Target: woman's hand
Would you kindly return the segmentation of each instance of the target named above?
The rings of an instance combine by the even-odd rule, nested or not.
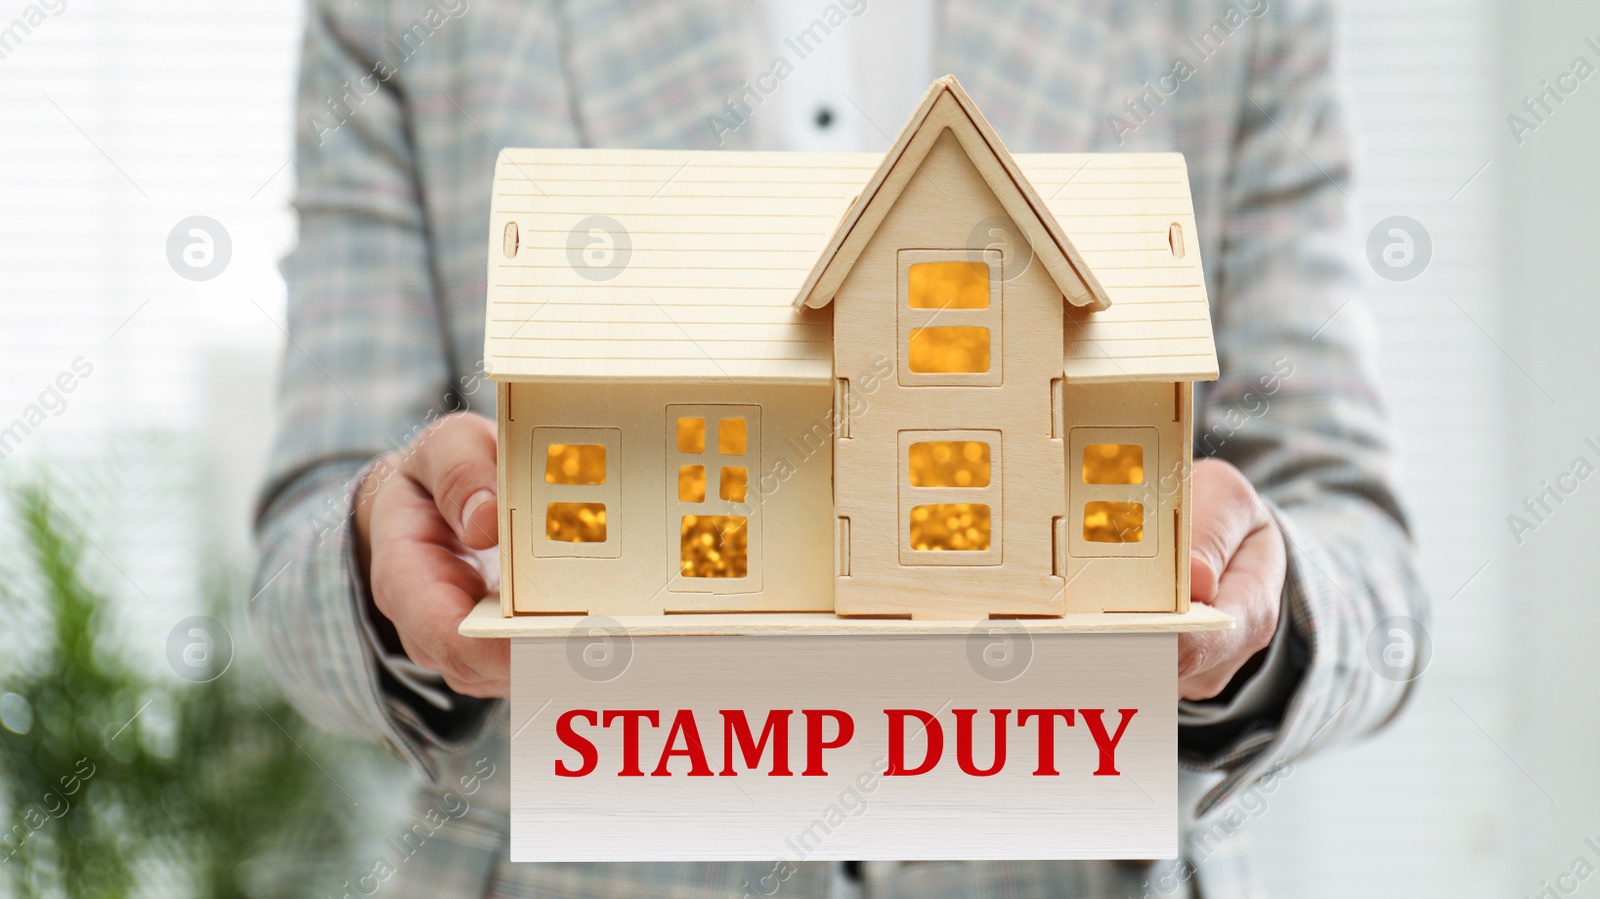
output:
[[[1248,480],[1234,466],[1217,459],[1205,459],[1194,464],[1192,486],[1193,520],[1190,563],[1192,601],[1205,603],[1235,618],[1234,630],[1180,634],[1179,643],[1179,691],[1182,698],[1193,700],[1209,699],[1220,693],[1251,658],[1270,644],[1279,624],[1281,599],[1286,576],[1286,551],[1283,534]]]
[[[381,460],[357,491],[355,520],[358,560],[366,569],[376,609],[393,624],[406,655],[419,666],[439,672],[451,690],[473,697],[506,697],[509,693],[509,641],[462,637],[456,629],[489,587],[476,553],[497,546],[498,532],[495,425],[481,416],[465,412],[444,416],[404,449]]]

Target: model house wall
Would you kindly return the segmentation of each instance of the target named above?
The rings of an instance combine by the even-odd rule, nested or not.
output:
[[[507,460],[502,545],[511,552],[510,566],[502,565],[502,601],[521,613],[580,613],[630,615],[729,610],[822,611],[832,610],[832,456],[826,430],[834,399],[827,385],[636,384],[602,385],[552,382],[510,384],[500,418],[502,455]],[[604,539],[576,541],[573,533],[550,532],[551,503],[603,506]],[[572,478],[552,469],[551,447],[604,447],[604,468]],[[690,573],[684,573],[685,520],[691,532]],[[713,552],[725,563],[742,556],[738,569],[714,564]],[[824,438],[809,437],[823,421]]]

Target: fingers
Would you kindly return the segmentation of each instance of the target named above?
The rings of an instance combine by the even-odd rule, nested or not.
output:
[[[509,641],[465,638],[458,633],[459,624],[487,589],[483,574],[469,558],[470,551],[441,516],[432,497],[410,477],[396,477],[386,483],[375,499],[372,521],[371,584],[374,604],[394,625],[407,656],[419,666],[441,673],[448,687],[467,696],[507,696],[509,688]]]
[[[509,640],[462,637],[457,630],[463,615],[449,611],[455,603],[449,590],[425,589],[418,591],[417,602],[408,606],[407,627],[396,626],[407,655],[420,666],[440,673],[446,685],[455,692],[479,698],[504,697],[509,696]]]
[[[1210,604],[1235,619],[1233,630],[1181,634],[1179,641],[1179,694],[1187,700],[1209,699],[1222,691],[1251,658],[1269,645],[1277,631],[1281,608],[1281,595],[1286,569],[1286,554],[1281,534],[1270,520],[1268,526],[1254,531],[1246,538],[1228,564]]]
[[[1205,460],[1195,465],[1192,487],[1191,599],[1214,607],[1235,619],[1232,630],[1182,634],[1179,641],[1180,695],[1186,699],[1208,699],[1221,692],[1253,656],[1269,645],[1277,630],[1286,566],[1286,553],[1282,533],[1247,479],[1234,466],[1219,460]]]
[[[1208,459],[1195,463],[1192,482],[1192,529],[1190,567],[1192,599],[1211,604],[1216,596],[1229,562],[1250,535],[1271,523],[1251,484],[1234,466],[1220,460]]]
[[[498,517],[496,497],[496,433],[494,424],[478,415],[463,412],[446,416],[420,435],[403,457],[401,471],[420,485],[433,499],[439,513],[461,542],[474,549],[486,549],[498,544]]]

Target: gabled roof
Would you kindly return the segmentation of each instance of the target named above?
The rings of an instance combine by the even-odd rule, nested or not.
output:
[[[584,381],[743,381],[826,384],[832,380],[832,324],[827,315],[795,308],[794,302],[884,162],[884,155],[570,149],[506,150],[499,157],[491,201],[485,366],[495,380]],[[1069,382],[1215,379],[1217,364],[1185,162],[1177,153],[1018,154],[1010,160],[1060,232],[1071,235],[1079,271],[1091,272],[1111,305],[1100,311],[1068,306],[1063,327],[1063,373]],[[517,244],[509,258],[503,250],[507,223],[517,224]],[[1171,245],[1174,224],[1182,256]]]
[[[817,308],[827,306],[875,232],[938,139],[948,128],[1013,221],[1020,227],[1038,259],[1071,305],[1100,311],[1110,306],[1110,298],[969,96],[953,76],[947,75],[933,83],[860,195],[852,205],[809,274],[796,299],[796,304]]]
[[[832,336],[829,316],[795,311],[792,300],[844,212],[881,160],[881,155],[585,149],[508,149],[499,156],[491,202],[485,362],[487,373],[498,380],[594,381],[635,378],[656,381],[752,380],[784,383],[831,383]],[[503,251],[505,227],[516,222],[519,246],[511,259]]]

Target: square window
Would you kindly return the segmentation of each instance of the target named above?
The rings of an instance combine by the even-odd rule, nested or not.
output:
[[[911,549],[918,551],[951,551],[982,552],[990,549],[990,507],[985,504],[963,503],[916,505],[910,510],[910,531]]]
[[[680,565],[682,576],[696,578],[745,578],[748,574],[748,534],[747,519],[742,516],[689,516],[682,516],[680,528]]]
[[[706,490],[706,474],[704,465],[685,465],[678,468],[678,497],[680,501],[691,503],[699,503],[704,501]]]
[[[945,487],[980,488],[989,486],[991,477],[990,448],[988,443],[979,441],[937,441],[913,443],[910,447],[908,461],[909,482],[911,486],[932,488]]]
[[[914,328],[909,332],[908,359],[910,370],[915,373],[986,373],[991,369],[989,328],[970,326],[944,327]]]
[[[1097,543],[1125,544],[1142,542],[1143,536],[1144,507],[1142,503],[1131,502],[1092,501],[1084,506],[1083,536],[1086,541]]]
[[[722,500],[741,503],[745,501],[747,493],[748,473],[746,467],[736,466],[728,466],[721,469],[719,495]]]
[[[547,504],[546,537],[551,541],[571,543],[604,543],[606,539],[606,506],[602,503],[555,502]]]
[[[678,418],[677,423],[677,448],[679,452],[697,454],[703,452],[705,448],[705,418]]]
[[[604,445],[588,444],[552,444],[548,447],[545,471],[545,482],[551,484],[578,485],[604,485],[606,478],[606,449]]]
[[[723,455],[744,455],[746,451],[747,439],[747,427],[745,418],[726,418],[719,421],[718,428],[718,452]]]
[[[1084,446],[1082,466],[1082,479],[1085,484],[1108,485],[1134,485],[1144,483],[1144,451],[1142,446],[1135,444],[1117,444],[1103,443]]]
[[[951,262],[918,263],[910,265],[908,276],[908,304],[911,309],[987,309],[990,303],[989,282],[989,268],[985,262]]]

